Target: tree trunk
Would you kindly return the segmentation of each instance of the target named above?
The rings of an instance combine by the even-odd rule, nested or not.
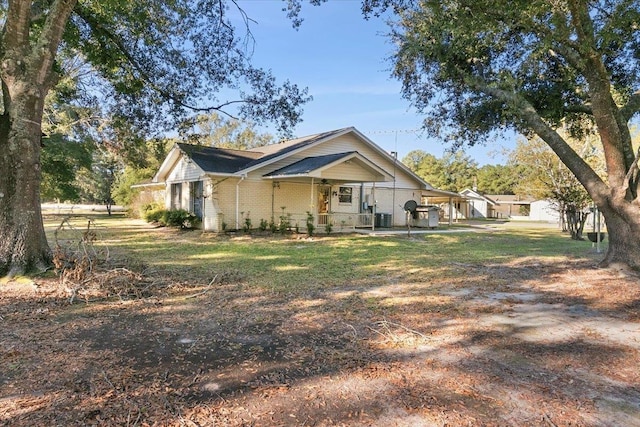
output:
[[[18,88],[4,87],[11,96],[10,110],[0,117],[0,192],[0,277],[7,275],[12,276],[32,272],[42,272],[50,266],[52,258],[44,230],[41,212],[40,189],[41,170],[40,165],[42,104],[44,96],[40,90],[25,84],[17,84]]]
[[[583,235],[584,227],[589,213],[582,212],[574,208],[570,208],[565,210],[565,214],[567,219],[568,227],[572,239],[577,240],[584,240]]]
[[[32,22],[32,0],[12,0],[3,9],[4,24],[0,39],[0,75],[2,82],[2,114],[0,118],[0,276],[46,270],[51,264],[51,252],[47,242],[42,220],[40,196],[41,168],[40,161],[41,139],[41,126],[45,95],[54,84],[57,76],[52,69],[65,28],[77,0],[55,0],[48,2],[43,21]]]
[[[619,208],[617,209],[607,206],[599,206],[606,222],[608,237],[608,248],[605,257],[600,264],[601,267],[629,267],[636,271],[640,271],[640,218],[629,219],[619,213]],[[630,203],[629,210],[633,211]]]

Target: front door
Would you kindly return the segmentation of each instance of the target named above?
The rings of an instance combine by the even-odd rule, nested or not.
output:
[[[318,225],[326,225],[328,220],[328,214],[330,210],[330,204],[331,186],[320,186],[318,193]]]

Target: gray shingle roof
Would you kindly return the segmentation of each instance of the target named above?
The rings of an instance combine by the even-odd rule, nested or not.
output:
[[[343,128],[345,129],[340,129],[294,139],[274,144],[254,148],[253,150],[262,152],[263,156],[247,165],[246,168],[252,167],[279,156],[315,143],[322,140],[344,132],[353,128]]]
[[[356,152],[347,152],[345,153],[340,153],[306,158],[265,175],[266,176],[302,175],[307,174],[314,170],[330,164],[351,155]]]
[[[184,152],[206,173],[234,173],[243,169],[249,164],[258,158],[264,155],[261,152],[236,150],[202,146],[182,143],[178,143],[179,148]]]
[[[235,173],[248,168],[259,165],[279,156],[310,145],[322,140],[345,132],[353,128],[344,128],[294,139],[261,147],[257,147],[249,151],[219,148],[188,144],[182,143],[178,143],[179,148],[184,152],[206,173]]]

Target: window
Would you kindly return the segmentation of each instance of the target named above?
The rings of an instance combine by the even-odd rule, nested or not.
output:
[[[178,183],[176,184],[171,184],[171,209],[180,209],[181,207],[182,193],[182,183]]]
[[[339,203],[343,203],[350,204],[352,203],[352,192],[353,188],[351,187],[339,187],[339,191],[338,196]]]
[[[203,181],[195,181],[189,183],[190,197],[190,201],[191,207],[190,211],[199,218],[202,219],[203,201]]]

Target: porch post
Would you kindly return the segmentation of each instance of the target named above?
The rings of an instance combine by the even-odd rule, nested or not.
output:
[[[375,182],[374,180],[372,188],[372,201],[373,205],[372,210],[372,219],[371,217],[372,223],[372,231],[375,231],[375,223],[376,207]]]
[[[242,175],[236,185],[236,230],[240,230],[240,220],[239,205],[240,189],[240,185],[242,182],[246,177],[246,175]]]
[[[314,226],[318,225],[317,224],[317,212],[315,212],[314,195],[315,197],[314,190],[314,177],[312,177],[311,180],[310,204],[310,208],[309,212],[313,215],[314,219]]]
[[[451,197],[449,197],[449,225],[450,227],[453,223],[453,219],[452,217],[453,211],[453,198]]]

